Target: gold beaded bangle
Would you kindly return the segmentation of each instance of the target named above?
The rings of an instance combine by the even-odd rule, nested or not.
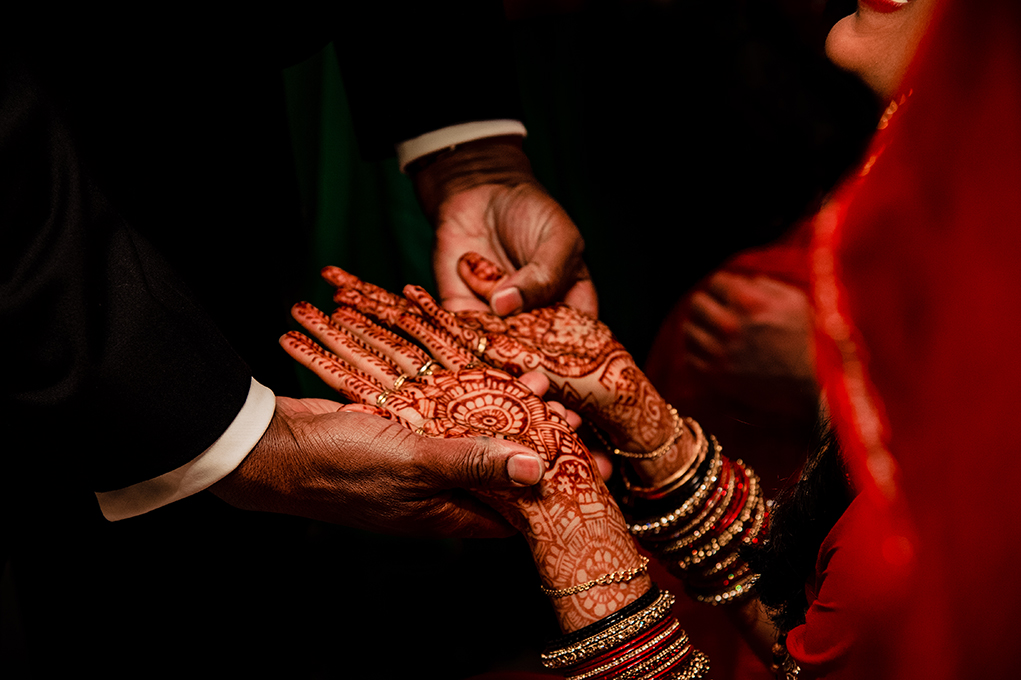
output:
[[[656,519],[643,521],[627,525],[630,533],[640,539],[647,534],[656,535],[673,526],[685,518],[705,501],[718,482],[722,467],[721,448],[716,444],[710,469],[707,471],[705,479],[693,495],[686,500],[678,509]],[[711,438],[711,443],[715,443],[715,439]]]
[[[675,601],[675,595],[663,590],[657,598],[646,608],[621,621],[604,631],[569,646],[545,652],[541,656],[541,661],[546,668],[555,669],[576,665],[624,643],[652,627],[668,615]]]
[[[647,570],[649,563],[649,558],[641,554],[639,557],[641,564],[638,566],[604,575],[584,583],[564,588],[549,588],[545,586],[540,586],[543,593],[552,599],[558,599],[586,591],[596,586],[628,582]]]
[[[708,658],[705,654],[695,649],[686,663],[684,668],[679,671],[666,676],[662,680],[698,680],[704,677],[710,669],[710,663]]]
[[[752,474],[749,485],[749,497],[738,518],[724,531],[710,539],[708,545],[698,550],[693,550],[690,554],[679,560],[674,566],[682,571],[686,571],[690,566],[696,566],[719,553],[736,537],[744,533],[745,525],[755,516],[755,521],[748,531],[758,533],[763,521],[765,505],[757,486],[757,478]]]
[[[643,545],[648,548],[653,549],[662,554],[667,555],[678,552],[691,545],[710,532],[715,524],[723,517],[732,501],[736,485],[730,483],[724,491],[723,499],[715,505],[708,504],[705,511],[673,535],[680,537],[668,542],[664,541],[665,545],[655,545],[650,541],[643,541]],[[707,517],[706,513],[710,513]]]
[[[625,458],[647,460],[658,458],[667,452],[683,435],[685,430],[684,421],[673,406],[667,406],[673,421],[673,432],[669,439],[663,444],[650,452],[628,452],[612,446],[609,442],[597,428],[593,427],[591,428],[601,442],[612,454]]]
[[[737,601],[751,594],[754,590],[753,586],[758,579],[760,575],[754,572],[749,574],[736,583],[732,585],[726,590],[721,592],[709,594],[696,594],[688,593],[692,598],[698,602],[715,606],[732,602]]]
[[[613,670],[640,656],[677,632],[680,627],[679,623],[675,618],[665,630],[659,633],[655,637],[623,655],[585,672],[576,675],[566,676],[565,680],[587,680]],[[621,674],[613,674],[614,678],[634,677],[633,672],[640,673],[647,669],[648,664],[655,658],[649,660],[628,668]],[[688,637],[682,629],[677,639],[656,655],[659,656],[676,648],[688,644]]]
[[[682,635],[664,649],[645,661],[626,670],[616,677],[622,680],[628,680],[640,677],[649,671],[661,672],[663,664],[676,664],[690,653],[693,649],[689,642],[687,635]]]

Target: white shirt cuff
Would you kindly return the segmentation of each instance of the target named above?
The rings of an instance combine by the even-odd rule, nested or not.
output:
[[[526,128],[520,121],[507,119],[471,122],[445,127],[397,144],[395,148],[401,173],[405,171],[406,166],[415,160],[431,153],[467,142],[489,137],[511,135],[527,136]]]
[[[204,490],[234,470],[255,446],[267,429],[275,411],[276,399],[271,390],[252,379],[249,394],[241,410],[227,429],[213,444],[191,462],[155,478],[118,490],[95,493],[105,518],[114,521],[140,515]]]

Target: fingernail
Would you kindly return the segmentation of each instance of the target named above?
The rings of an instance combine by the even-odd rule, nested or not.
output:
[[[519,312],[523,306],[523,298],[519,289],[515,287],[512,287],[496,292],[491,299],[491,305],[495,313],[501,316],[505,316]]]
[[[538,483],[541,480],[544,473],[544,467],[542,461],[539,457],[532,455],[519,454],[513,456],[508,460],[507,467],[508,475],[513,483],[523,486],[531,486]]]

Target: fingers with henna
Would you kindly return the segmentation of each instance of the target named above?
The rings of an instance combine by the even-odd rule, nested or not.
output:
[[[330,316],[333,323],[342,327],[366,344],[390,358],[402,372],[408,375],[415,375],[431,358],[425,351],[375,323],[365,316],[350,308],[340,307]]]
[[[289,355],[314,373],[332,388],[354,402],[373,404],[383,387],[371,377],[353,368],[300,333],[291,330],[280,339],[280,344]]]
[[[363,342],[346,329],[333,323],[328,317],[309,303],[303,302],[292,306],[292,316],[328,350],[349,364],[377,381],[382,385],[392,385],[400,373],[396,364],[387,356],[393,356],[397,341],[406,344],[394,335],[395,345],[381,347],[382,352]]]

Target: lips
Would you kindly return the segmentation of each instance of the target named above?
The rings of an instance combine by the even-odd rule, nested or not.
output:
[[[859,0],[859,6],[864,6],[875,12],[884,13],[890,13],[898,11],[908,5],[913,0]]]

